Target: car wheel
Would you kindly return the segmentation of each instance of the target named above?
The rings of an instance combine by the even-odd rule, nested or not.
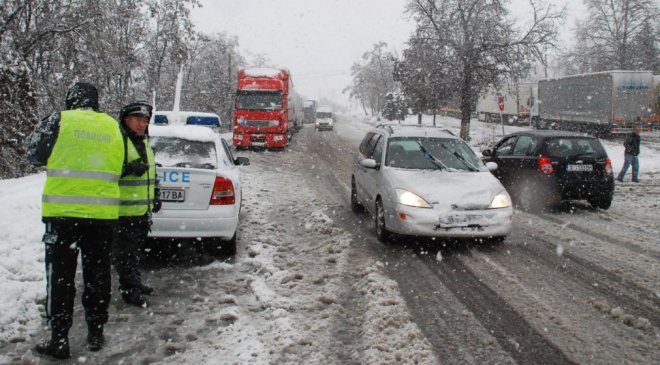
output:
[[[588,202],[595,208],[599,208],[605,210],[609,209],[611,205],[612,201],[612,196],[610,195],[611,196],[600,197],[596,197],[588,199]]]
[[[228,240],[221,239],[216,237],[207,239],[207,240],[204,244],[204,252],[214,257],[234,256],[237,251],[237,236],[236,231],[232,238]]]
[[[378,198],[375,205],[376,209],[375,214],[375,220],[376,236],[378,240],[384,243],[389,243],[391,237],[391,233],[387,230],[385,222],[385,212],[383,207],[382,200]]]
[[[364,206],[358,201],[357,194],[355,179],[353,178],[352,177],[351,186],[351,196],[350,198],[351,208],[354,213],[360,213],[364,212]]]

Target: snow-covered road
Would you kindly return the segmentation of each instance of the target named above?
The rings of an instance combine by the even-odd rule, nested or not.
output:
[[[357,117],[342,117],[333,131],[315,132],[307,125],[287,150],[280,152],[241,151],[236,155],[250,157],[252,166],[242,167],[244,202],[238,239],[238,253],[235,259],[211,264],[150,269],[144,275],[157,292],[146,310],[126,306],[114,295],[107,330],[107,346],[98,354],[85,350],[83,314],[77,299],[75,323],[71,333],[73,358],[68,363],[113,364],[216,364],[342,364],[531,363],[660,363],[660,229],[656,221],[660,199],[660,163],[648,157],[660,155],[660,150],[642,149],[642,184],[618,184],[613,207],[604,212],[580,203],[566,204],[557,212],[543,214],[515,213],[515,230],[503,246],[457,242],[403,240],[388,247],[375,240],[371,216],[351,213],[349,205],[349,181],[358,142],[373,122]],[[0,182],[0,195],[6,208],[0,218],[0,284],[4,291],[0,303],[0,363],[52,363],[31,353],[29,349],[46,333],[43,318],[43,254],[39,205],[43,174]],[[499,127],[474,123],[473,143],[477,149],[496,138]],[[618,142],[605,142],[617,172],[621,162]],[[457,120],[441,117],[439,123],[456,130]]]

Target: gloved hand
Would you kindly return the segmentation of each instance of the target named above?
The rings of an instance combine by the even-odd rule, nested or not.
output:
[[[155,196],[154,196],[152,212],[155,213],[156,213],[161,210],[162,206],[162,202],[159,197],[159,189],[155,189]]]
[[[127,164],[122,174],[122,177],[129,175],[140,176],[144,174],[149,168],[149,165],[138,159],[128,163]]]

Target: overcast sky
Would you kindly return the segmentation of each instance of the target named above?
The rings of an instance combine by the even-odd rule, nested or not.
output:
[[[342,95],[342,90],[351,83],[350,68],[352,64],[359,61],[362,54],[371,49],[376,42],[385,41],[391,50],[400,55],[414,26],[413,21],[404,13],[406,0],[202,0],[203,8],[193,10],[192,17],[197,29],[206,33],[221,32],[237,36],[239,41],[239,51],[251,61],[251,55],[262,54],[269,58],[273,65],[285,67],[291,70],[295,86],[305,99],[325,97],[338,101],[348,100],[347,95]],[[569,4],[569,18],[565,26],[566,30],[573,26],[576,16],[580,18],[583,11],[581,1],[571,0]],[[512,14],[523,20],[528,12],[527,0],[512,0]],[[563,4],[565,0],[550,0],[557,4]]]

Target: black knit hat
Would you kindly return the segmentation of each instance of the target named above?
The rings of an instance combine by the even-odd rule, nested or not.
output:
[[[99,109],[98,100],[98,92],[95,86],[88,83],[81,82],[77,82],[68,89],[65,98],[66,109],[68,110],[86,108],[90,108],[96,111]]]

